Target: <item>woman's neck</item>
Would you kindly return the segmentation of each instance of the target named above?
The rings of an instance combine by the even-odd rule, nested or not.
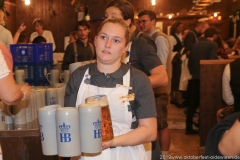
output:
[[[101,72],[107,74],[113,73],[119,69],[121,65],[122,64],[118,62],[113,64],[104,64],[98,60],[97,61],[97,69]]]
[[[44,30],[40,30],[39,32],[38,30],[38,35],[41,36],[43,35]]]

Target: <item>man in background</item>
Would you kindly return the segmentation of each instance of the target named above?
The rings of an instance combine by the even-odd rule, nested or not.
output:
[[[88,37],[89,34],[91,30],[90,24],[85,20],[82,20],[78,22],[76,30],[78,35],[78,40],[75,42],[69,44],[66,49],[63,60],[62,66],[62,70],[68,70],[69,68],[69,64],[76,62],[80,62],[90,60],[94,58],[95,56],[95,52],[93,44],[90,43]]]
[[[167,35],[163,33],[160,29],[156,27],[156,15],[153,11],[149,10],[143,10],[145,11],[141,11],[138,15],[139,19],[137,23],[138,23],[140,30],[150,35],[153,39],[154,40],[157,47],[157,54],[163,64],[165,69],[166,69],[168,75],[168,79],[171,79],[171,47],[170,42]],[[167,117],[167,112],[168,98],[170,91],[170,83],[169,82],[167,86],[154,88],[155,99],[158,115],[158,126],[159,140],[160,146],[162,151],[163,157],[167,157],[169,149],[170,143],[170,132],[168,128]]]
[[[199,105],[200,97],[200,60],[217,59],[218,59],[217,53],[218,47],[214,40],[217,38],[218,32],[214,27],[210,27],[204,32],[204,36],[203,40],[199,41],[193,45],[189,55],[189,61],[188,66],[191,76],[192,74],[192,78],[189,82],[189,103],[186,120],[186,130],[185,134],[188,135],[193,134],[197,134],[198,132],[192,129],[193,118],[194,114]]]

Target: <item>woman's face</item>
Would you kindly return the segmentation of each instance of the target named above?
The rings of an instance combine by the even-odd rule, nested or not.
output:
[[[42,31],[43,27],[43,26],[38,23],[35,24],[35,29],[37,32]]]
[[[105,19],[114,18],[118,18],[123,19],[121,12],[117,7],[112,6],[112,7],[107,8],[105,12]]]
[[[103,64],[110,64],[119,63],[121,59],[121,57],[127,50],[125,34],[125,31],[123,27],[120,24],[108,22],[105,24],[104,24],[102,28],[98,34],[95,38],[94,43],[95,43],[97,58],[98,61]]]
[[[69,43],[75,42],[76,40],[71,34],[69,37]]]
[[[183,24],[182,24],[178,25],[178,27],[176,29],[176,33],[178,33],[178,34],[183,32]]]

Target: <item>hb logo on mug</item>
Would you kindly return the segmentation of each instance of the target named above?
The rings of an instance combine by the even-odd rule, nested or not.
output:
[[[64,125],[59,125],[59,128],[61,132],[60,135],[60,142],[71,142],[71,134],[69,133],[68,132],[70,128],[70,125],[65,125],[65,123],[62,124]]]
[[[101,120],[100,122],[98,118],[98,120],[92,124],[95,126],[94,135],[94,139],[99,138],[101,138]]]
[[[44,141],[44,135],[42,131],[43,126],[41,125],[39,125],[40,131],[41,141]]]

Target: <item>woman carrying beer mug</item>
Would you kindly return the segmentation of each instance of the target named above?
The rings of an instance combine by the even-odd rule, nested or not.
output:
[[[144,160],[146,156],[142,143],[150,142],[155,140],[157,136],[157,127],[155,103],[154,96],[150,82],[147,76],[142,72],[128,65],[121,62],[121,58],[126,55],[130,38],[130,33],[128,25],[121,19],[107,19],[102,24],[97,35],[94,40],[97,56],[97,62],[80,67],[73,73],[66,87],[65,102],[65,107],[78,106],[84,102],[87,97],[97,95],[107,95],[112,121],[114,135],[113,139],[106,142],[102,142],[102,153],[94,157],[81,156],[81,160],[91,159],[92,160],[106,160],[110,159],[133,160]]]

